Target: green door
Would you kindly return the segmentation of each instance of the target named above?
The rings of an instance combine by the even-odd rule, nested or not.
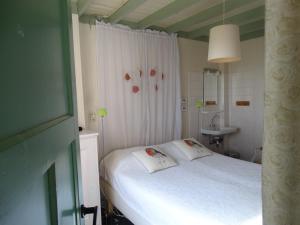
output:
[[[80,194],[79,157],[79,149],[78,134],[74,80],[70,6],[67,0],[7,0],[1,2],[0,11],[0,126],[0,225],[75,225],[83,224],[79,212],[81,199]]]

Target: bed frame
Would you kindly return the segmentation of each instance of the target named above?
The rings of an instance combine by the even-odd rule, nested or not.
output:
[[[108,202],[108,207],[109,213],[112,213],[113,207],[115,207],[133,223],[133,224],[138,225],[152,225],[148,219],[147,219],[142,216],[136,211],[131,208],[126,202],[110,184],[102,178],[101,179],[101,183],[102,189]]]

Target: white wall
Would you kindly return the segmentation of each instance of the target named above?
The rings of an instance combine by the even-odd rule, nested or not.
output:
[[[95,25],[91,25],[84,23],[79,24],[80,39],[81,51],[82,65],[83,87],[84,101],[85,111],[86,129],[92,130],[94,131],[98,131],[97,126],[97,116],[95,121],[91,121],[91,114],[96,112],[97,108],[97,100],[98,102],[97,93],[97,87],[96,52],[96,32]]]
[[[189,97],[189,76],[197,83],[198,87],[198,94],[196,88],[193,88],[193,96],[202,96],[202,75],[203,69],[207,67],[216,68],[216,64],[211,64],[207,62],[208,48],[208,43],[204,42],[187,39],[179,38],[178,40],[179,46],[180,58],[181,80],[181,92],[182,97]],[[183,137],[195,136],[194,132],[190,131],[195,129],[192,129],[189,125],[189,112],[182,112],[182,131]],[[193,99],[189,99],[189,104],[191,104],[193,104]],[[191,110],[192,105],[190,105],[189,110]],[[194,76],[199,76],[199,80],[198,78]]]
[[[75,74],[76,87],[77,99],[77,105],[78,121],[78,125],[82,127],[86,126],[85,120],[84,101],[83,91],[82,76],[81,57],[80,40],[79,27],[79,23],[78,14],[72,14],[72,20],[73,38],[74,54]]]
[[[239,132],[230,136],[228,142],[228,146],[230,150],[234,150],[240,152],[242,159],[250,160],[253,154],[254,149],[262,146],[263,138],[263,120],[264,98],[264,38],[259,38],[241,42],[242,53],[242,60],[237,63],[228,64],[228,84],[229,118],[229,124],[240,128]],[[236,106],[236,100],[243,100],[250,101],[250,106]]]

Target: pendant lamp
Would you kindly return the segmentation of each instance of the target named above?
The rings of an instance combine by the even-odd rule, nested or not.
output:
[[[224,24],[225,5],[225,1],[223,1],[223,25],[219,25],[214,27],[210,29],[209,41],[208,60],[209,62],[218,63],[226,63],[239,61],[241,60],[240,39],[239,26],[232,24]]]

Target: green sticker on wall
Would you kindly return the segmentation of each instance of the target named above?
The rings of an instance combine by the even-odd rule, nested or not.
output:
[[[203,102],[201,100],[197,100],[195,103],[196,108],[200,109],[201,108],[203,107]]]
[[[107,114],[107,109],[105,108],[101,108],[97,111],[97,115],[103,118],[103,117],[107,116],[108,112]]]

